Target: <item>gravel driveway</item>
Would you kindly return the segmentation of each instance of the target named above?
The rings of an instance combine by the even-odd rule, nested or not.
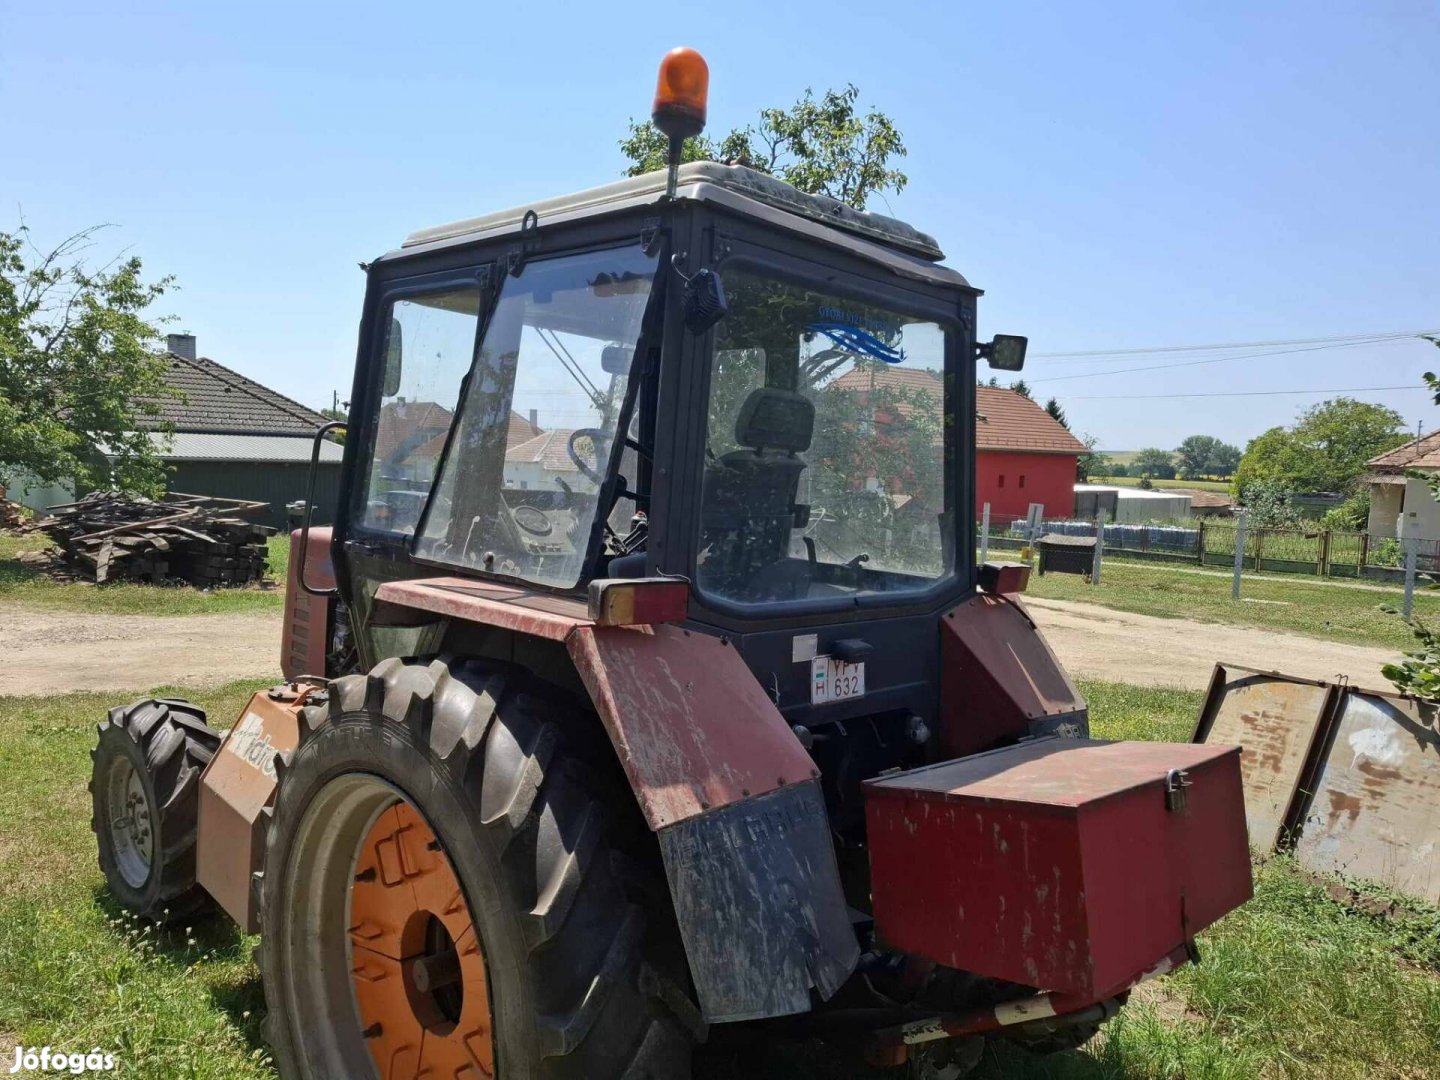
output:
[[[0,695],[59,693],[74,690],[143,690],[166,684],[205,686],[242,678],[279,678],[281,617],[279,613],[169,617],[98,615],[36,610],[8,610],[0,614]],[[1129,614],[1089,604],[1030,598],[1024,602],[1072,675],[1137,684],[1205,688],[1216,660],[1318,679],[1332,679],[1342,673],[1360,685],[1385,687],[1379,667],[1398,655],[1385,649],[1341,644],[1260,629]]]

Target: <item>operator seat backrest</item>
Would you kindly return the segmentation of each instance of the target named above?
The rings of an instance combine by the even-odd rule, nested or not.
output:
[[[711,546],[717,569],[741,575],[777,561],[786,555],[790,533],[796,522],[796,494],[806,462],[797,455],[811,446],[815,416],[814,403],[796,391],[761,386],[750,393],[737,414],[735,436],[741,448],[724,454],[707,468],[702,489],[703,543]]]

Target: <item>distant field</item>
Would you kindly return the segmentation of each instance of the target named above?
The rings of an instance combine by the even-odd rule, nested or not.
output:
[[[1189,480],[1158,480],[1152,482],[1156,490],[1177,489],[1194,489],[1228,494],[1231,486],[1227,481]],[[1110,477],[1092,476],[1088,482],[1115,486],[1134,487],[1139,486],[1139,478],[1126,476],[1118,477]]]

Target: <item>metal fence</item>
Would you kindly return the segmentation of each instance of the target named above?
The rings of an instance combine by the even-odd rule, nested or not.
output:
[[[1306,529],[1246,528],[1242,561],[1243,570],[1399,581],[1403,578],[1404,552],[1401,540],[1358,532]],[[1234,566],[1237,526],[1233,519],[1196,519],[1193,524],[1147,524],[1107,523],[1102,527],[1105,557],[1230,568]],[[1009,516],[990,516],[987,538],[977,533],[977,546],[987,550],[1015,552],[1029,544],[1032,529],[1028,519]],[[1075,536],[1095,536],[1097,527],[1094,521],[1067,519],[1041,519],[1037,534],[1052,533]],[[1416,540],[1416,569],[1423,573],[1440,573],[1440,541]]]

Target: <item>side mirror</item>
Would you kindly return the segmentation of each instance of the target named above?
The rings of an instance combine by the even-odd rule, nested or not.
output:
[[[1025,336],[997,334],[991,342],[976,344],[977,356],[986,359],[992,369],[1017,372],[1023,369],[1028,344],[1028,340]]]
[[[382,395],[387,398],[396,396],[400,390],[402,375],[403,347],[403,335],[401,323],[392,316],[386,340],[385,366],[382,390]]]

